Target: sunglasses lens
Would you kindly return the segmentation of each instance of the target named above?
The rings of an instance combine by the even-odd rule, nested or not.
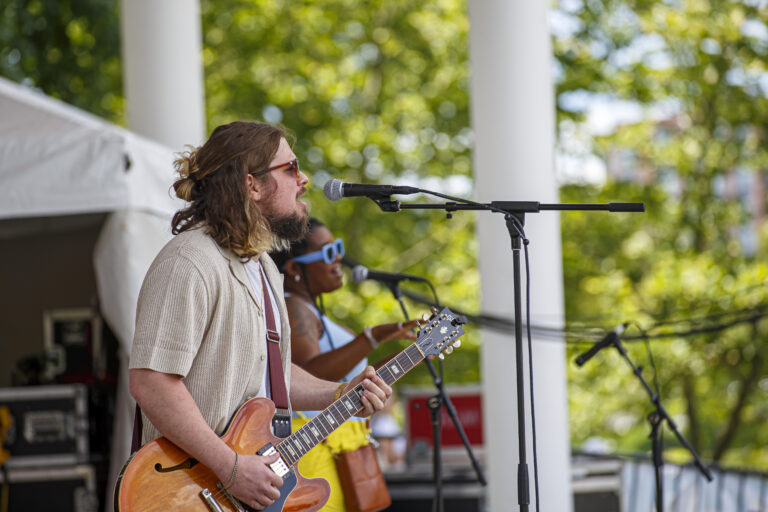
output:
[[[345,250],[343,240],[340,238],[333,242],[337,253],[341,256],[344,257],[345,253]]]
[[[333,244],[326,244],[322,249],[322,251],[325,263],[331,263],[334,261],[336,254],[336,250]]]

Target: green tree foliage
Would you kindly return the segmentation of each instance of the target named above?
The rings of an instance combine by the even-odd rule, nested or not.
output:
[[[348,254],[370,267],[424,275],[434,281],[441,301],[476,310],[479,281],[475,263],[474,217],[461,213],[448,222],[438,211],[381,212],[373,202],[362,198],[331,203],[323,196],[321,187],[330,177],[352,182],[402,183],[469,195],[472,134],[469,130],[467,44],[468,23],[463,0],[428,2],[409,0],[403,2],[331,0],[312,2],[246,1],[202,1],[207,112],[209,128],[241,117],[282,123],[296,135],[294,149],[311,180],[308,196],[311,212],[344,238]],[[402,319],[402,314],[390,291],[374,282],[352,285],[323,298],[328,312],[356,330],[368,324]],[[476,337],[468,335],[463,348],[448,359],[451,381],[478,381]],[[414,370],[405,382],[428,382],[428,373]],[[409,303],[410,314],[425,313],[426,307]],[[373,358],[393,350],[385,346]],[[410,288],[427,296],[427,288]]]
[[[477,310],[479,280],[475,263],[474,216],[463,212],[448,222],[438,211],[385,213],[365,198],[328,203],[320,188],[331,177],[353,182],[399,182],[466,196],[472,192],[470,183],[472,134],[468,127],[467,19],[463,0],[393,2],[232,0],[212,2],[201,1],[208,128],[237,119],[255,119],[282,123],[296,136],[295,150],[311,182],[308,196],[312,212],[345,239],[349,254],[367,266],[428,276],[434,282],[441,300],[469,310]],[[56,0],[16,0],[0,4],[0,75],[38,87],[48,94],[118,122],[124,119],[120,66],[118,4],[115,0],[62,1]],[[324,299],[328,312],[354,329],[376,323],[402,319],[402,311],[388,290],[374,282],[348,286]],[[476,334],[464,338],[464,347],[449,358],[450,382],[478,381]],[[427,383],[427,373],[417,369],[405,381]],[[424,305],[409,303],[412,316],[428,311]],[[384,345],[373,358],[395,349]],[[414,291],[427,295],[428,289],[411,287]]]
[[[41,89],[47,94],[118,123],[123,118],[122,79],[118,15],[118,3],[113,0],[9,0],[0,2],[0,75]]]
[[[764,203],[766,96],[762,85],[768,37],[764,23],[768,12],[762,3],[722,0],[563,2],[557,14],[568,21],[573,30],[554,39],[560,71],[558,89],[561,124],[583,119],[583,111],[568,109],[574,94],[628,100],[644,106],[649,114],[640,122],[618,127],[612,134],[594,139],[594,151],[608,160],[618,154],[629,160],[630,182],[612,182],[604,187],[573,186],[562,189],[564,201],[631,200],[647,202],[648,214],[625,217],[578,214],[563,216],[567,318],[609,326],[630,318],[645,327],[682,319],[682,323],[657,326],[649,335],[693,330],[733,321],[735,310],[756,311],[738,316],[742,321],[727,329],[690,336],[670,336],[651,343],[660,374],[662,398],[701,455],[723,463],[767,466],[766,433],[768,377],[768,322],[762,319],[766,298],[765,242],[760,240],[756,250],[744,250],[745,233],[759,236],[765,228],[760,211],[753,208],[750,196],[729,193],[728,184],[738,179],[750,179],[758,204]],[[622,450],[648,449],[648,424],[642,419],[652,408],[625,363],[615,354],[604,354],[588,368],[570,371],[571,437],[577,444],[590,436],[602,436]],[[650,378],[650,365],[642,345],[635,344],[631,352]],[[670,452],[684,459],[688,455],[672,441]]]

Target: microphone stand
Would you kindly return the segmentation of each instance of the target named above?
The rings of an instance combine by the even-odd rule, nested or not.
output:
[[[441,434],[442,420],[441,409],[444,405],[466,449],[479,482],[484,486],[488,484],[475,456],[453,405],[443,386],[442,360],[440,364],[440,373],[439,376],[429,358],[425,358],[424,362],[430,373],[438,393],[429,398],[427,403],[430,413],[433,430],[433,479],[435,487],[435,499],[433,503],[433,512],[443,512],[444,506],[442,487],[441,446]],[[400,306],[406,321],[411,320],[403,300],[403,295],[398,282],[394,280],[384,283],[393,294]]]
[[[664,508],[663,495],[663,477],[662,472],[663,460],[662,445],[659,434],[662,424],[665,420],[681,444],[692,454],[695,465],[710,483],[713,479],[710,470],[704,466],[696,452],[679,431],[675,423],[670,417],[663,406],[658,393],[654,392],[642,375],[642,368],[634,365],[617,335],[613,339],[612,343],[631,368],[648,394],[655,408],[647,417],[651,427],[651,441],[656,490],[656,512],[663,512]]]
[[[529,512],[530,501],[525,432],[524,378],[521,296],[520,255],[522,245],[525,213],[537,213],[544,210],[588,211],[631,212],[645,212],[645,203],[570,204],[543,204],[533,201],[493,201],[489,203],[479,203],[435,192],[419,189],[420,192],[451,200],[442,204],[402,204],[383,194],[372,194],[368,196],[385,212],[397,212],[404,209],[437,209],[444,210],[448,219],[452,218],[453,212],[461,210],[485,210],[503,214],[510,235],[513,258],[514,288],[514,307],[516,370],[516,388],[518,416],[518,435],[519,457],[517,482],[518,486],[518,501],[521,512]]]

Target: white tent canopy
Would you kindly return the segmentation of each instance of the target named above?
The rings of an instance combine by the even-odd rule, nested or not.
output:
[[[93,261],[101,313],[120,342],[120,379],[117,391],[117,405],[113,437],[111,481],[128,456],[133,407],[127,388],[127,360],[133,335],[136,303],[140,286],[149,265],[161,247],[170,237],[170,216],[184,204],[170,193],[173,178],[172,150],[57,100],[30,89],[0,78],[0,221],[14,219],[11,228],[0,229],[0,234],[7,238],[21,233],[26,225],[35,226],[35,218],[62,216],[62,223],[71,221],[73,214],[110,213],[102,227],[94,250]],[[23,219],[32,219],[27,225]]]
[[[0,184],[0,218],[25,217],[137,209],[170,216],[179,204],[170,195],[172,154],[171,150],[76,108],[4,79],[0,78]]]

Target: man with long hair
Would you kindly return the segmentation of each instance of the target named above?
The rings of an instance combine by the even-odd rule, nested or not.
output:
[[[281,362],[292,409],[299,410],[325,409],[343,391],[362,383],[365,389],[362,399],[364,416],[382,408],[392,391],[369,366],[346,385],[318,379],[290,362],[290,330],[279,272],[266,252],[303,236],[308,222],[307,205],[300,200],[309,179],[298,168],[298,161],[281,129],[259,122],[236,122],[216,128],[204,145],[181,155],[174,165],[180,176],[174,185],[177,196],[190,203],[174,215],[172,226],[175,237],[161,250],[146,275],[139,298],[135,334],[130,361],[130,390],[142,409],[144,443],[163,435],[211,470],[232,494],[250,507],[261,510],[278,498],[282,479],[268,467],[279,457],[238,454],[219,438],[236,409],[250,396],[269,396],[265,308],[272,306],[280,339]]]

